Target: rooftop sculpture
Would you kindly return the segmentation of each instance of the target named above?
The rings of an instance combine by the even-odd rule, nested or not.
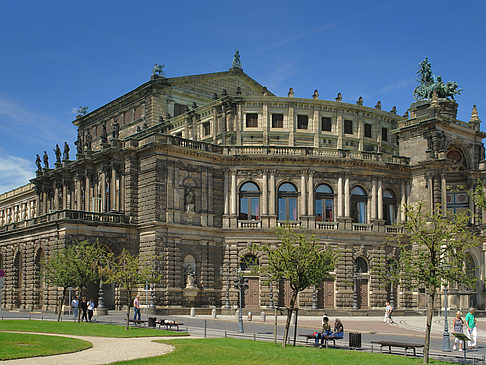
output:
[[[239,50],[236,50],[234,56],[232,63],[232,68],[237,69],[242,69],[240,58]]]
[[[158,64],[154,64],[153,70],[153,75],[157,75],[163,77],[165,77],[165,75],[163,71],[163,69],[165,65],[163,63],[162,65]]]
[[[419,65],[419,69],[416,73],[420,76],[417,80],[421,84],[416,87],[413,93],[415,100],[430,100],[435,91],[437,94],[438,98],[446,98],[450,97],[454,101],[454,94],[459,94],[463,90],[458,88],[457,82],[453,81],[449,81],[444,84],[441,76],[436,76],[432,73],[430,61],[428,63],[428,56]]]

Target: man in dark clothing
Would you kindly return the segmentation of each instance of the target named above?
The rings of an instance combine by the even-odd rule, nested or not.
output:
[[[86,297],[84,297],[83,296],[82,301],[80,304],[80,308],[82,311],[82,316],[81,321],[83,321],[83,319],[87,322],[88,322],[87,313],[88,305],[86,299]]]

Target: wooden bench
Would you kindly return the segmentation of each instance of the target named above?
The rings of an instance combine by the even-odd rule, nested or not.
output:
[[[306,339],[306,344],[308,344],[308,340],[311,339],[315,340],[315,336],[312,334],[302,334],[299,336],[307,338]],[[324,339],[324,343],[327,347],[328,343],[328,341],[333,341],[333,345],[335,346],[335,342],[336,340],[340,340],[343,338],[330,338],[328,339]]]
[[[149,322],[146,320],[141,320],[129,319],[129,323],[134,323],[135,327],[137,325],[143,324]]]
[[[161,319],[155,322],[161,329],[161,326],[166,326],[164,327],[168,330],[173,328],[171,327],[176,327],[179,332],[179,326],[181,326],[184,324],[179,322],[168,320]]]
[[[389,349],[389,353],[391,353],[391,347],[397,347],[404,348],[405,350],[405,355],[407,356],[408,355],[407,350],[409,349],[413,349],[413,355],[416,356],[416,348],[424,347],[424,344],[417,344],[400,342],[388,341],[371,341],[371,343],[375,343],[380,345],[381,352],[383,352],[383,347],[388,347]]]

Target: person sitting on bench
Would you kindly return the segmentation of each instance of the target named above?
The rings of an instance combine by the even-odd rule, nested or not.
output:
[[[324,337],[327,340],[343,339],[344,329],[342,323],[338,317],[335,321],[334,330],[334,332],[331,332],[331,334]]]
[[[321,341],[321,345],[324,344],[325,337],[331,334],[332,334],[331,328],[329,322],[329,318],[325,315],[322,320],[322,331],[320,332],[315,332],[314,334],[315,342],[315,346],[319,345],[319,338]]]

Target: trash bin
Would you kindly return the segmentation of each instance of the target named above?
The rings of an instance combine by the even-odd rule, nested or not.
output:
[[[148,320],[148,327],[155,328],[156,324],[156,318],[154,317],[149,317]]]
[[[349,334],[349,347],[354,348],[360,348],[361,346],[361,333],[351,332]]]

